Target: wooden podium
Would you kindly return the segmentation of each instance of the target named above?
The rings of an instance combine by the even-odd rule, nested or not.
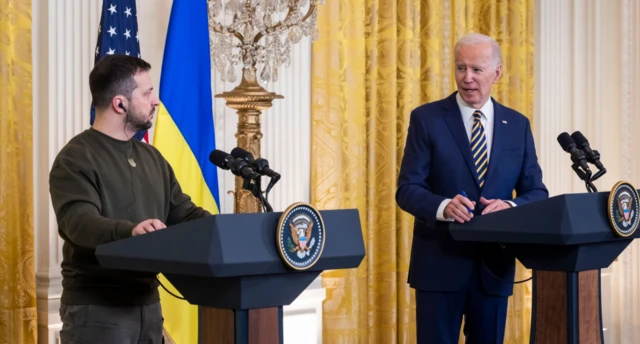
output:
[[[358,211],[354,209],[320,211],[325,227],[324,249],[315,264],[306,270],[295,270],[284,264],[276,243],[277,229],[282,212],[260,213],[223,214],[192,221],[147,234],[113,242],[97,247],[96,256],[101,266],[114,269],[162,273],[190,304],[199,305],[199,343],[206,344],[214,343],[251,344],[256,343],[275,344],[283,342],[282,306],[291,304],[324,270],[357,268],[366,254]]]
[[[464,224],[443,224],[441,229],[448,231],[454,240],[493,244],[497,250],[504,250],[514,256],[527,268],[533,270],[533,297],[530,342],[536,344],[603,343],[600,276],[600,270],[609,266],[638,235],[637,231],[627,236],[620,236],[614,231],[610,218],[611,201],[608,192],[561,195],[537,202],[474,218],[471,222]]]

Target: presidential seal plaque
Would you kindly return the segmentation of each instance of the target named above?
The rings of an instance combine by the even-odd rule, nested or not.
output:
[[[610,223],[616,235],[623,237],[631,236],[637,229],[639,221],[639,196],[637,190],[629,183],[625,181],[619,181],[612,189],[608,198],[608,215]]]
[[[285,264],[295,270],[306,270],[310,268],[317,262],[321,255],[325,244],[325,227],[320,213],[310,205],[305,203],[299,202],[291,205],[283,212],[279,221],[277,231],[277,243],[279,252],[282,259]]]

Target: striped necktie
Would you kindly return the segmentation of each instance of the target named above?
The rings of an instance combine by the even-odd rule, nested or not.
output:
[[[485,132],[480,120],[482,113],[476,110],[473,114],[474,120],[473,128],[472,130],[471,147],[473,159],[476,167],[478,181],[481,188],[483,187],[486,175],[488,164],[487,145]]]

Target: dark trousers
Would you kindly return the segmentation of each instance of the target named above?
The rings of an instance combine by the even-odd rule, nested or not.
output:
[[[60,314],[63,324],[60,334],[62,344],[163,344],[163,320],[160,303],[150,305],[121,307],[113,306],[89,305],[61,305]]]
[[[465,325],[463,331],[467,344],[503,344],[508,297],[491,295],[485,293],[482,287],[479,274],[476,268],[467,286],[457,292],[432,292],[416,290],[416,315],[417,343],[422,344],[457,344],[460,333],[460,329],[463,316],[465,320]]]

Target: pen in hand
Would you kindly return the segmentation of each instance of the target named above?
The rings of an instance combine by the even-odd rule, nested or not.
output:
[[[468,197],[464,190],[462,190],[461,193],[462,196],[468,199]],[[468,211],[469,214],[471,214],[471,211],[469,207],[466,207]]]

